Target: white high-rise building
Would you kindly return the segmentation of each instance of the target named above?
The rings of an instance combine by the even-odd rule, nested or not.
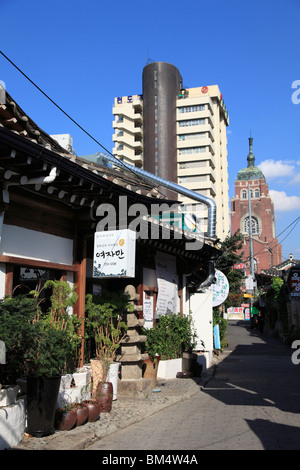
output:
[[[113,123],[114,131],[113,140],[115,144],[112,154],[128,163],[140,167],[167,180],[172,181],[214,200],[217,207],[217,221],[216,228],[217,236],[222,240],[228,235],[230,226],[229,213],[227,146],[226,128],[229,124],[229,117],[219,87],[215,85],[184,89],[181,76],[177,68],[172,65],[161,62],[147,64],[143,72],[143,94],[115,98],[113,113],[115,118]],[[180,195],[178,199],[184,203],[183,211],[194,213],[206,221],[206,207],[202,204]],[[207,228],[204,221],[203,232]]]

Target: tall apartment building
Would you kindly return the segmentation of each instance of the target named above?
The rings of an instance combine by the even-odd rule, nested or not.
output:
[[[143,68],[143,95],[120,96],[115,98],[113,110],[114,120],[113,125],[114,131],[113,140],[115,144],[113,154],[119,159],[136,166],[140,167],[169,181],[175,182],[193,191],[215,200],[217,207],[217,222],[216,226],[217,236],[222,240],[229,234],[229,208],[226,128],[229,124],[229,117],[218,85],[184,88],[181,75],[174,65],[162,62],[152,62]],[[206,232],[207,216],[205,205],[180,195],[179,200],[183,202],[182,211],[195,213],[204,223],[202,230]],[[166,195],[174,199],[174,195],[166,190]]]

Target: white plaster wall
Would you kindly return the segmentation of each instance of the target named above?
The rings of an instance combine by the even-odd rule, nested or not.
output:
[[[190,295],[190,309],[192,317],[194,321],[194,325],[198,336],[198,343],[195,350],[213,351],[213,328],[212,305],[212,296],[211,292],[207,290],[205,293],[196,293]],[[203,341],[205,346],[203,347],[200,341]]]
[[[27,258],[55,263],[73,265],[73,240],[27,229],[20,227],[8,225],[4,224],[3,229],[2,238],[0,246],[0,254],[3,255]]]

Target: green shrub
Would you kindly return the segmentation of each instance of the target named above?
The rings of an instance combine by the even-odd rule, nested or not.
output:
[[[36,311],[36,303],[33,299],[22,296],[18,296],[14,298],[6,298],[0,301],[0,340],[5,341],[6,351],[6,364],[0,366],[0,383],[14,384],[17,378],[24,377],[26,370],[26,364],[24,360],[24,353],[31,347],[32,341],[32,324]]]
[[[94,357],[104,360],[108,363],[113,361],[120,346],[120,343],[126,335],[127,325],[123,319],[126,317],[126,313],[129,308],[128,299],[128,295],[121,292],[115,293],[111,293],[103,292],[102,296],[93,296],[90,294],[86,294],[85,315],[85,331],[86,349],[90,359]]]
[[[12,298],[7,297],[0,302],[0,339],[4,341],[6,346],[6,365],[0,367],[1,382],[10,384],[15,383],[16,379],[29,375],[35,375],[48,377],[74,371],[78,364],[78,353],[81,342],[79,334],[80,320],[74,315],[70,315],[67,311],[68,307],[73,306],[76,300],[77,296],[67,283],[62,281],[46,281],[44,288],[52,288],[52,295],[49,309],[41,308],[44,304],[40,297],[41,292],[34,291],[29,294],[34,297],[28,297],[24,295]]]

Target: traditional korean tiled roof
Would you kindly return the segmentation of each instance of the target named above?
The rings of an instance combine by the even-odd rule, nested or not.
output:
[[[283,273],[288,271],[289,268],[297,265],[300,264],[300,260],[294,259],[295,258],[290,258],[286,260],[285,260],[281,263],[268,269],[262,271],[262,273],[271,276],[282,276]]]
[[[5,173],[11,173],[14,179],[20,181],[21,177],[30,179],[33,175],[47,176],[52,166],[58,166],[58,174],[52,185],[42,185],[38,190],[39,194],[48,197],[51,193],[51,198],[63,202],[67,201],[70,206],[77,207],[95,208],[101,199],[110,198],[112,194],[116,196],[125,195],[138,202],[142,202],[149,205],[155,203],[168,203],[172,205],[178,201],[166,199],[152,183],[140,176],[132,172],[128,168],[120,169],[98,159],[93,160],[90,156],[79,157],[72,153],[66,151],[58,142],[39,127],[33,120],[29,118],[7,92],[5,105],[0,103],[0,171],[5,180]],[[209,248],[209,256],[212,250],[217,257],[218,251],[213,240],[203,236],[203,253]],[[185,240],[192,240],[198,237],[192,232],[179,229],[182,233],[183,241],[173,242],[175,251],[175,245],[182,246]],[[192,259],[197,254],[192,249],[189,255]],[[149,218],[148,224],[158,223]],[[179,231],[175,228],[171,227],[171,233]],[[163,224],[159,222],[160,230],[164,229]],[[19,185],[21,189],[26,187]]]
[[[99,176],[116,185],[126,189],[134,193],[157,199],[166,199],[153,184],[125,168],[122,170],[97,162],[93,162],[86,158],[76,156],[75,154],[67,151],[52,137],[40,128],[23,110],[6,91],[6,96],[5,103],[0,103],[0,129],[3,128],[7,129],[19,136],[24,137],[34,144],[37,144],[50,151],[54,152]]]

